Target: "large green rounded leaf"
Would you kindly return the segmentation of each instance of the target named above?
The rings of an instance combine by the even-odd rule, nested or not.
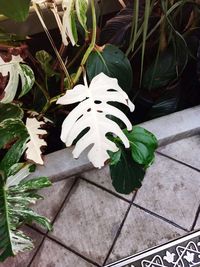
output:
[[[116,46],[112,45],[105,45],[105,47],[102,52],[98,51],[93,51],[90,55],[88,59],[86,67],[87,69],[87,73],[90,81],[97,75],[102,72],[109,76],[113,78],[117,78],[120,86],[124,91],[128,92],[131,90],[132,86],[132,69],[129,61],[125,54],[118,48]]]
[[[156,137],[150,132],[143,128],[138,126],[134,126],[131,132],[126,131],[128,130],[123,130],[126,135],[130,143],[132,157],[134,161],[147,167],[153,162],[154,158],[154,153],[157,146],[158,145]]]
[[[21,119],[23,118],[23,114],[24,114],[22,109],[17,105],[9,103],[5,104],[4,103],[0,103],[0,123],[5,120],[10,118],[15,119]]]
[[[0,13],[1,13],[9,18],[13,19],[17,21],[24,21],[27,17],[29,12],[30,0],[0,0]]]
[[[122,149],[121,157],[119,161],[114,165],[110,165],[110,171],[112,182],[113,185],[116,191],[123,194],[128,194],[137,189],[141,187],[143,178],[144,178],[145,172],[145,171],[142,166],[133,161],[130,151]]]

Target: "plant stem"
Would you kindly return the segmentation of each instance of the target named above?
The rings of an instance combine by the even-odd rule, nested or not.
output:
[[[94,0],[91,0],[91,4],[92,18],[93,29],[92,30],[92,37],[91,42],[83,57],[80,65],[76,74],[75,78],[73,79],[73,83],[76,84],[80,77],[83,71],[85,65],[89,56],[93,50],[95,46],[96,40],[96,33],[97,29],[96,24],[96,16],[95,5]]]
[[[72,83],[70,75],[68,72],[68,71],[59,53],[54,43],[52,36],[51,36],[47,27],[42,17],[38,8],[37,4],[33,3],[33,6],[40,21],[47,36],[52,46],[52,48],[53,48],[58,60],[59,60],[60,65],[68,80],[70,86],[71,85],[72,87]]]

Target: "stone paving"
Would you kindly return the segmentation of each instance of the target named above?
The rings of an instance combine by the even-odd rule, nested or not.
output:
[[[105,266],[105,265],[149,248],[166,242],[196,229],[200,229],[200,159],[199,155],[200,147],[200,136],[194,136],[183,139],[162,147],[157,150],[155,163],[148,171],[145,177],[142,188],[136,192],[129,195],[122,195],[115,192],[112,186],[108,168],[85,172],[82,176],[70,178],[54,183],[52,188],[42,191],[45,199],[37,205],[36,210],[51,219],[55,230],[47,233],[36,225],[25,226],[24,230],[30,233],[35,242],[35,250],[9,259],[0,265],[0,267],[83,267]]]

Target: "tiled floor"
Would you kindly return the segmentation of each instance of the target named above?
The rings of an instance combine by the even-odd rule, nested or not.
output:
[[[200,162],[199,158],[200,144],[200,138],[196,136],[185,139],[158,149],[155,163],[148,171],[145,177],[142,188],[135,194],[128,196],[116,194],[112,187],[108,169],[97,170],[88,172],[79,177],[68,179],[54,184],[53,188],[49,189],[44,193],[45,199],[35,208],[42,214],[49,216],[54,226],[54,230],[50,233],[46,233],[36,226],[26,227],[36,242],[36,247],[33,252],[20,255],[16,258],[12,258],[1,264],[0,267],[88,267],[101,266],[143,250],[166,242],[200,227],[199,207],[200,203]]]

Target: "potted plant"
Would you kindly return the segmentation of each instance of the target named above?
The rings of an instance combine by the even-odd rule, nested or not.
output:
[[[187,66],[189,55],[180,62],[175,56],[173,48],[177,51],[176,41],[186,48],[186,42],[183,36],[176,30],[174,21],[186,8],[188,23],[183,28],[189,31],[198,25],[198,20],[195,15],[198,10],[199,5],[198,1],[192,1],[188,12],[187,1],[151,1],[118,1],[122,9],[119,14],[110,16],[97,16],[98,4],[93,0],[65,0],[61,1],[29,0],[16,1],[12,0],[12,4],[8,4],[6,0],[2,0],[0,4],[0,13],[16,21],[26,20],[30,9],[37,15],[37,23],[41,23],[44,33],[36,36],[25,37],[1,31],[0,60],[0,145],[1,152],[0,165],[0,232],[4,233],[0,239],[1,249],[0,258],[1,262],[7,257],[32,248],[33,244],[18,228],[25,222],[36,221],[51,230],[49,220],[35,213],[28,206],[41,198],[35,191],[51,184],[45,176],[31,180],[24,180],[34,169],[33,164],[43,164],[42,151],[46,146],[46,153],[61,149],[64,145],[69,146],[74,146],[73,155],[76,159],[88,147],[88,158],[96,168],[100,168],[106,164],[110,164],[110,171],[113,185],[118,192],[127,194],[140,187],[146,170],[154,162],[154,153],[157,146],[157,140],[153,134],[138,126],[133,127],[134,121],[132,114],[135,107],[132,100],[136,100],[137,106],[141,99],[148,100],[151,106],[156,105],[156,101],[167,92],[171,92]],[[50,31],[42,14],[47,8],[57,25],[57,29]],[[146,57],[149,47],[155,52],[150,58]],[[168,62],[167,71],[160,69],[166,67],[163,62]],[[135,121],[142,121],[140,113]],[[164,79],[160,72],[164,73]]]

